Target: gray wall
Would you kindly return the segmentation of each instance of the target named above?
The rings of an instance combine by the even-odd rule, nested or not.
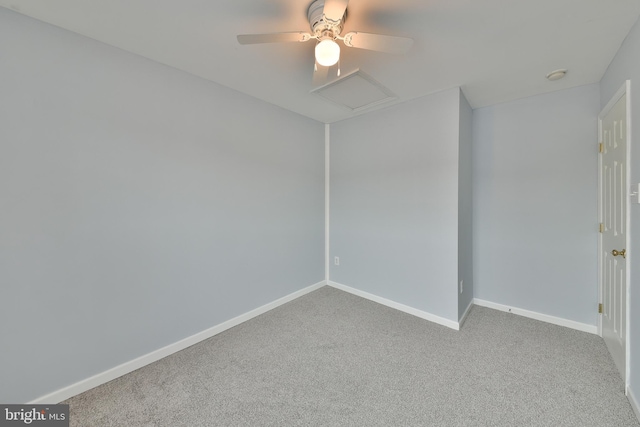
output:
[[[324,214],[323,125],[209,82],[0,8],[0,201],[0,276],[2,308],[0,314],[0,402],[26,402],[213,326],[290,293],[323,280]]]
[[[331,187],[330,191],[331,223],[330,240],[331,280],[452,320],[458,321],[457,281],[458,269],[458,171],[459,89],[456,88],[331,125]],[[334,256],[340,256],[340,266],[333,265]]]
[[[632,118],[631,165],[631,184],[640,182],[640,102],[638,102],[640,95],[640,38],[640,23],[636,23],[602,79],[601,84],[601,108],[605,106],[627,79],[632,80],[631,88]],[[628,261],[631,270],[630,291],[630,330],[631,340],[629,344],[631,353],[630,364],[630,386],[636,398],[640,400],[640,255],[640,224],[640,204],[633,203],[634,199],[632,197],[630,234],[632,247],[629,254]]]
[[[476,298],[594,325],[597,320],[597,116],[599,112],[599,85],[589,85],[474,110],[473,120],[474,234],[474,289]]]
[[[472,129],[473,111],[461,90],[460,92],[459,146],[459,160],[458,219],[459,223],[458,238],[458,287],[462,279],[464,281],[463,290],[458,299],[458,317],[462,317],[474,297],[473,286],[473,225],[472,192],[473,188],[472,177]]]

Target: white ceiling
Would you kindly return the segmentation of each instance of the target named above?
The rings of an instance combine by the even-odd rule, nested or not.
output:
[[[640,13],[640,0],[350,0],[344,33],[353,30],[410,37],[416,42],[407,55],[400,56],[343,47],[341,59],[343,74],[360,68],[395,93],[400,102],[460,85],[471,104],[475,108],[560,89],[598,82]],[[310,0],[0,0],[2,6],[232,88],[319,121],[328,123],[358,115],[312,94],[313,42],[240,46],[235,38],[237,34],[289,31],[309,31],[306,15]],[[566,78],[555,82],[546,81],[545,74],[559,68],[570,69]]]

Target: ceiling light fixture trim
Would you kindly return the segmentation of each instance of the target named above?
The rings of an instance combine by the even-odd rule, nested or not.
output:
[[[546,78],[551,81],[555,81],[564,78],[566,75],[568,70],[566,69],[559,69],[553,71],[546,75]]]

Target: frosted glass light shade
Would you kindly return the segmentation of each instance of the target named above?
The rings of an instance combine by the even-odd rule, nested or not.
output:
[[[316,45],[315,50],[315,54],[316,60],[320,65],[325,66],[331,66],[337,63],[339,59],[340,53],[340,47],[334,40],[326,39],[321,41]]]

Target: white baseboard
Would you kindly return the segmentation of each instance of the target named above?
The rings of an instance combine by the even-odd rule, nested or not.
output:
[[[627,387],[627,397],[635,414],[638,419],[639,423],[640,421],[640,405],[634,394],[632,389],[629,387]]]
[[[54,404],[65,400],[117,378],[200,342],[262,314],[313,291],[325,286],[327,282],[323,281],[290,294],[286,296],[248,312],[179,341],[122,364],[86,379],[33,400],[28,404]]]
[[[398,310],[415,316],[427,320],[450,328],[455,330],[459,330],[459,323],[415,308],[381,297],[335,282],[329,280],[328,285],[335,288],[352,294],[372,301]]]
[[[467,317],[470,311],[474,304],[474,303],[473,299],[472,299],[465,310],[465,311],[459,321],[459,326],[462,327],[462,326],[466,320]]]
[[[597,326],[573,321],[536,312],[492,302],[475,298],[472,302],[476,305],[511,313],[525,317],[565,327],[593,334],[597,334]]]

